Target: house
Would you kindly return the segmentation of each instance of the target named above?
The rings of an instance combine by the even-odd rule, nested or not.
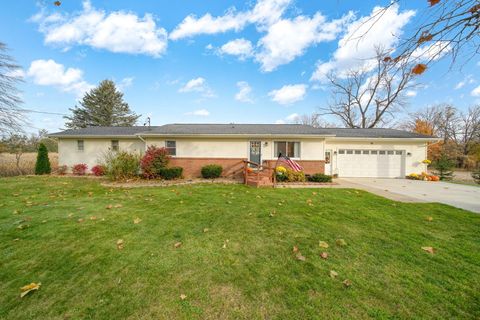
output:
[[[293,124],[168,124],[161,126],[108,127],[92,127],[80,129],[71,129],[49,135],[58,139],[59,164],[70,166],[79,163],[86,163],[90,168],[101,162],[102,156],[108,150],[123,150],[142,153],[151,145],[166,147],[172,155],[171,165],[183,167],[185,177],[199,177],[201,167],[207,164],[219,164],[223,166],[225,176],[242,175],[243,159],[258,163],[274,165],[280,152],[293,159],[303,166],[306,174],[320,173],[336,174],[340,177],[376,177],[397,178],[412,173],[420,173],[427,168],[422,162],[427,156],[427,143],[438,141],[433,137],[399,130],[379,128],[368,129],[332,128],[316,128],[307,125]]]

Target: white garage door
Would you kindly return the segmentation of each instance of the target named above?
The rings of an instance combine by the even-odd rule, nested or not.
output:
[[[337,168],[339,177],[384,177],[391,178],[404,177],[405,150],[375,150],[353,149],[339,149],[337,156]]]

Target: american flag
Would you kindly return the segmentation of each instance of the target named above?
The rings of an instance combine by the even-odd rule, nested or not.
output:
[[[279,161],[286,163],[293,171],[297,171],[298,172],[303,170],[302,165],[301,167],[298,163],[286,156],[282,156],[280,153],[279,157]]]

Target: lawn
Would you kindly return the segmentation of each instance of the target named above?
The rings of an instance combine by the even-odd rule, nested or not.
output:
[[[162,188],[111,189],[102,187],[96,179],[45,177],[0,178],[0,318],[5,319],[325,319],[354,318],[401,319],[412,318],[449,319],[453,318],[480,319],[480,215],[440,204],[411,204],[395,202],[361,191],[341,189],[254,189],[239,185],[198,185]],[[40,289],[20,298],[20,287],[33,282],[41,282]],[[421,249],[426,245],[435,248],[434,255]],[[319,241],[328,242],[329,248],[319,247]],[[344,239],[346,246],[336,245],[337,239]],[[330,276],[332,269],[339,274],[335,279]],[[328,260],[320,256],[321,252],[328,252]],[[351,285],[347,287],[342,282],[348,279]],[[292,252],[295,245],[300,252]]]

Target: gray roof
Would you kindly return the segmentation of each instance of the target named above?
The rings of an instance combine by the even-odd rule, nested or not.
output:
[[[120,136],[149,135],[239,135],[310,135],[329,136],[343,138],[434,138],[434,137],[400,130],[383,128],[365,129],[337,128],[316,128],[307,125],[293,124],[168,124],[161,126],[152,126],[148,127],[144,126],[122,127],[91,127],[79,129],[70,129],[60,132],[50,134],[51,137],[56,137],[103,136],[107,137]]]

